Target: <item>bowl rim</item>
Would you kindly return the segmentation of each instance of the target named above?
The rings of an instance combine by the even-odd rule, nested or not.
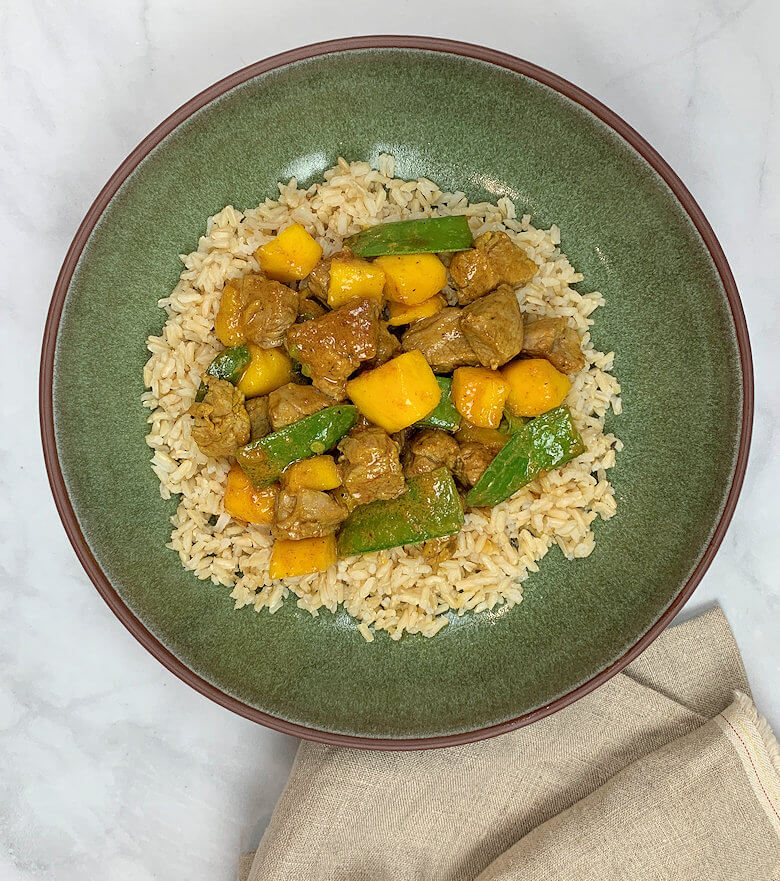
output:
[[[664,630],[693,593],[718,550],[733,515],[744,478],[749,453],[754,407],[754,384],[751,351],[746,321],[733,275],[719,241],[696,201],[672,168],[636,130],[597,99],[565,79],[537,65],[504,52],[469,43],[433,37],[405,35],[369,35],[323,41],[288,50],[249,65],[217,81],[180,106],[143,139],[114,172],[95,199],[76,232],[56,280],[43,337],[39,379],[39,413],[45,465],[55,504],[67,536],[84,570],[110,609],[127,629],[168,670],[204,696],[239,715],[280,732],[325,744],[377,750],[411,750],[454,746],[493,737],[537,721],[582,698],[628,665]],[[617,660],[579,685],[549,703],[508,720],[472,730],[435,736],[397,738],[361,736],[327,731],[278,718],[228,694],[187,667],[148,630],[123,601],[95,559],[82,532],[69,497],[58,456],[55,434],[52,392],[56,340],[66,296],[80,256],[97,222],[122,184],[151,151],[190,116],[230,90],[259,75],[296,62],[330,54],[369,49],[398,49],[432,51],[478,60],[518,73],[546,86],[579,104],[621,136],[664,180],[698,231],[723,283],[735,328],[742,376],[742,415],[739,446],[724,508],[699,562],[679,592],[654,624]]]

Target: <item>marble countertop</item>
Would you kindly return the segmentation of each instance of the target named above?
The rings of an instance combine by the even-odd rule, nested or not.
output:
[[[780,303],[775,275],[780,231],[780,113],[775,104],[780,72],[776,43],[780,8],[773,0],[660,0],[656,3],[566,0],[549,5],[513,0],[478,3],[449,0],[344,3],[288,1],[129,0],[120,4],[80,0],[70,3],[0,3],[0,239],[4,244],[0,332],[3,385],[0,629],[0,873],[4,881],[187,878],[191,881],[233,879],[237,854],[256,845],[289,772],[297,742],[230,714],[180,683],[130,637],[95,592],[73,554],[56,514],[43,469],[35,403],[40,340],[52,287],[73,232],[101,186],[136,143],[181,103],[220,77],[259,58],[308,42],[357,33],[427,33],[481,43],[525,57],[575,82],[617,111],[656,147],[689,186],[719,236],[739,285],[751,333],[757,378],[757,404],[751,461],[739,506],[721,550],[683,615],[720,601],[737,636],[759,709],[780,730],[780,552],[777,541],[780,464]]]

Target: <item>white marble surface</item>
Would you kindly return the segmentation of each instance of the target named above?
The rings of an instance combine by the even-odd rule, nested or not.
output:
[[[53,507],[42,466],[35,400],[40,337],[54,279],[76,226],[102,184],[134,145],[168,113],[213,81],[252,61],[305,42],[358,33],[427,33],[478,42],[524,56],[576,82],[620,113],[655,145],[691,188],[721,239],[740,287],[752,335],[758,391],[752,458],[743,494],[725,544],[684,614],[719,600],[735,630],[760,709],[780,729],[780,604],[778,524],[780,417],[780,313],[777,272],[780,219],[780,115],[774,97],[780,83],[780,59],[776,45],[780,8],[773,0],[659,0],[655,3],[569,0],[548,4],[515,0],[481,3],[456,0],[342,2],[158,0],[0,2],[0,235],[4,283],[0,305],[0,356],[2,360],[0,664],[0,878],[116,881],[187,877],[190,881],[232,879],[238,851],[255,845],[285,780],[297,743],[230,714],[196,694],[169,674],[126,633],[91,586],[70,549]]]

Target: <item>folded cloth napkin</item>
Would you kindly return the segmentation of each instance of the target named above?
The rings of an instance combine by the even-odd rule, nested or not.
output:
[[[621,673],[575,704],[530,726],[490,740],[446,749],[412,752],[367,752],[302,742],[287,785],[257,851],[241,858],[239,881],[408,881],[540,881],[548,879],[730,881],[772,881],[780,878],[780,750],[768,726],[754,708],[738,650],[722,611],[716,609],[669,629]]]

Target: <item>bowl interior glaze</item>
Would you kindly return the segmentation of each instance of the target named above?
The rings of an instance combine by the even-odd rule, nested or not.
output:
[[[61,471],[76,520],[68,528],[73,540],[83,535],[82,556],[115,611],[172,670],[236,711],[305,736],[344,735],[369,739],[361,745],[388,745],[383,739],[408,739],[398,746],[435,745],[439,736],[469,739],[488,726],[514,725],[602,673],[625,654],[696,581],[733,502],[739,450],[746,454],[744,359],[736,333],[738,322],[709,248],[671,188],[633,147],[591,111],[533,78],[484,60],[407,47],[352,49],[303,59],[251,77],[191,115],[149,152],[121,185],[92,230],[67,289],[56,338],[53,378],[53,417],[59,466],[49,449],[50,468]],[[166,545],[176,502],[162,502],[145,441],[147,411],[140,406],[146,336],[159,333],[165,316],[155,304],[175,286],[181,267],[177,255],[194,249],[208,217],[229,203],[244,209],[277,192],[277,180],[315,181],[339,156],[376,162],[379,152],[393,153],[402,177],[428,176],[445,189],[462,189],[472,201],[508,197],[539,226],[560,225],[563,249],[585,278],[581,289],[603,291],[607,305],[597,311],[593,336],[598,349],[616,352],[615,373],[623,388],[624,414],[607,422],[626,444],[611,474],[619,506],[615,519],[596,523],[597,548],[588,559],[568,563],[554,548],[528,580],[520,606],[456,618],[433,640],[414,635],[393,643],[384,633],[367,645],[343,612],[312,617],[290,598],[276,614],[234,609],[228,590],[188,575]]]

